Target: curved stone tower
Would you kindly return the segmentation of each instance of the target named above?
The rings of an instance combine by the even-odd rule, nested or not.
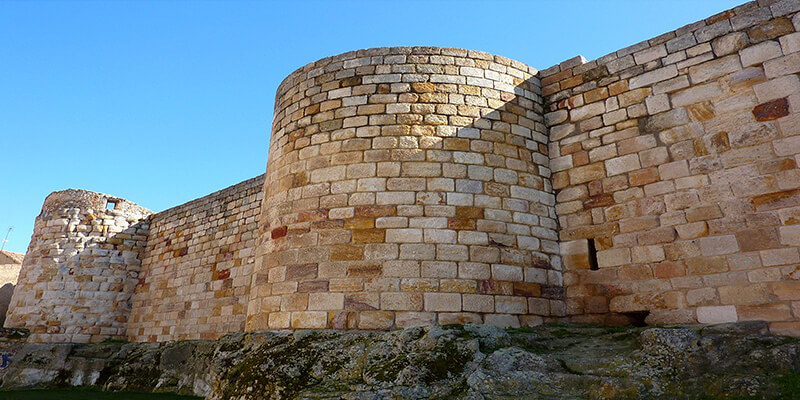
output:
[[[564,313],[563,293],[555,213],[542,112],[541,86],[533,68],[509,59],[476,51],[429,47],[402,47],[361,50],[323,59],[299,69],[283,81],[277,92],[263,203],[259,242],[247,318],[247,330],[297,328],[384,329],[420,324],[485,323],[509,326],[541,323],[542,317]]]
[[[147,221],[150,211],[126,200],[90,191],[70,189],[51,193],[45,201],[41,213],[36,219],[33,236],[25,257],[5,325],[31,329],[31,342],[78,342],[99,341],[106,338],[125,338],[131,296],[138,281],[141,253],[144,249],[149,229]]]

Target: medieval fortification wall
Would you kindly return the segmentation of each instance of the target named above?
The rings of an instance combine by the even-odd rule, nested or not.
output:
[[[278,89],[266,174],[158,214],[108,195],[70,190],[50,195],[39,217],[5,325],[31,328],[34,341],[92,341],[114,336],[142,342],[215,337],[232,332],[274,329],[387,329],[414,325],[478,322],[510,327],[559,320],[599,323],[706,323],[766,319],[775,332],[800,334],[800,139],[800,0],[758,0],[589,62],[578,56],[541,72],[513,60],[476,51],[427,47],[378,48],[347,53],[318,61],[293,72]]]

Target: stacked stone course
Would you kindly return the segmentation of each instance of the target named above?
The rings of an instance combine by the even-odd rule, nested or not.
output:
[[[800,171],[798,165],[800,122],[800,43],[798,1],[755,1],[589,62],[578,57],[540,72],[547,111],[545,118],[550,130],[550,151],[564,259],[568,312],[575,321],[607,323],[627,321],[625,317],[649,311],[648,323],[711,323],[755,319],[767,319],[775,331],[800,334],[800,263],[799,242]],[[596,245],[598,270],[590,269],[589,239]]]
[[[33,236],[25,257],[16,288],[12,297],[5,324],[11,327],[24,327],[31,330],[30,340],[36,342],[80,342],[97,341],[107,338],[125,338],[128,319],[131,308],[130,299],[137,284],[141,263],[141,256],[150,229],[146,219],[152,212],[125,200],[97,193],[71,189],[50,194],[45,201],[42,212],[36,219]]]
[[[127,336],[133,341],[155,341],[201,339],[215,339],[227,333],[243,331],[250,288],[264,176],[261,175],[204,197],[154,215],[150,219],[151,231],[143,257],[142,273],[133,300],[133,308]]]
[[[553,196],[549,178],[546,131],[541,115],[540,85],[533,68],[505,58],[474,51],[426,47],[365,49],[321,60],[292,73],[278,89],[263,208],[260,245],[248,315],[248,329],[321,328],[350,329],[384,329],[414,325],[477,322],[512,326],[541,323],[542,317],[563,312],[561,277]]]
[[[8,316],[9,326],[32,328],[32,341],[86,341],[118,336],[140,341],[211,338],[234,332],[274,329],[388,329],[415,325],[477,322],[505,326],[535,325],[549,320],[600,323],[712,323],[759,319],[769,321],[774,332],[800,335],[800,31],[800,0],[757,0],[589,62],[578,56],[541,72],[513,60],[476,51],[430,47],[402,47],[361,50],[323,59],[293,72],[278,88],[266,174],[156,215],[108,195],[71,190],[50,195],[39,217]],[[107,201],[117,202],[114,210],[104,209]]]

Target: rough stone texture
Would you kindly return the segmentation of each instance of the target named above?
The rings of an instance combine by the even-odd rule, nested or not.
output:
[[[19,274],[24,257],[24,254],[16,253],[2,250],[0,253],[0,326],[2,326],[5,320],[6,313],[8,309]]]
[[[34,342],[80,342],[97,341],[109,338],[125,338],[133,292],[138,282],[141,265],[141,257],[149,231],[147,218],[152,212],[128,201],[99,193],[71,189],[53,193],[48,196],[36,221],[33,236],[25,257],[16,289],[13,294],[6,321],[6,326],[28,328],[32,333],[29,339]]]
[[[2,389],[55,386],[94,386],[109,390],[157,391],[199,395],[209,399],[391,399],[569,399],[584,398],[603,399],[792,398],[800,355],[800,345],[795,339],[766,335],[767,326],[763,321],[703,327],[625,328],[570,327],[558,325],[506,331],[491,326],[471,325],[460,327],[421,327],[389,332],[298,331],[293,333],[244,333],[228,335],[216,341],[204,340],[162,343],[24,344],[9,342],[0,344],[4,352],[14,352],[11,365],[2,371]]]
[[[708,323],[755,319],[768,320],[775,331],[800,335],[799,297],[787,293],[789,287],[797,289],[800,237],[797,230],[800,180],[797,139],[800,129],[797,113],[800,96],[797,37],[792,26],[800,0],[751,2],[660,37],[673,39],[647,41],[585,64],[546,70],[539,74],[545,86],[545,111],[562,117],[546,119],[550,130],[549,156],[559,164],[551,179],[556,192],[568,312],[572,321],[614,324],[634,322]],[[587,123],[579,110],[604,108],[595,123]],[[597,250],[598,270],[590,270],[589,240]],[[576,78],[585,82],[579,86],[571,85]]]
[[[198,339],[215,339],[227,333],[243,331],[252,272],[257,231],[257,222],[262,196],[263,176],[259,176],[204,197],[150,216],[150,233],[142,260],[142,268],[132,303],[132,309],[127,335],[131,341],[156,341]]]
[[[466,321],[519,325],[538,323],[561,305],[528,311],[527,298],[542,298],[561,304],[561,277],[550,174],[537,71],[518,62],[483,53],[457,49],[416,47],[368,49],[327,58],[303,67],[288,77],[278,89],[265,185],[261,231],[248,311],[247,330],[298,328],[383,329],[424,321],[443,323]],[[409,313],[425,313],[421,319]]]
[[[267,175],[146,219],[146,212],[104,211],[104,204],[69,204],[67,192],[51,194],[39,219],[20,279],[21,289],[8,316],[12,326],[31,327],[31,341],[80,341],[127,336],[140,342],[215,337],[225,333],[271,329],[386,329],[431,324],[487,323],[504,327],[566,320],[605,324],[722,322],[764,319],[775,332],[800,335],[800,122],[797,112],[800,102],[800,0],[763,0],[748,3],[589,62],[579,56],[539,72],[519,62],[475,51],[430,47],[377,48],[346,53],[317,61],[294,72],[278,87]],[[81,192],[102,200],[110,196]]]

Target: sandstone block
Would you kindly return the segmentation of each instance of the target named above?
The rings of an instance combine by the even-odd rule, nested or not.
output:
[[[397,327],[404,328],[418,326],[428,326],[436,323],[436,313],[412,312],[397,312],[395,315],[395,323]]]
[[[721,236],[704,237],[699,239],[701,251],[704,256],[711,256],[729,254],[739,251],[739,247],[735,235],[725,235]]]
[[[308,297],[308,310],[342,310],[344,307],[344,293],[310,293]]]
[[[327,312],[321,311],[299,311],[291,313],[291,329],[323,329],[327,328]]]
[[[759,102],[765,102],[785,97],[800,92],[800,78],[796,75],[787,75],[764,82],[753,86],[753,89]]]
[[[518,316],[512,315],[491,314],[485,316],[485,324],[496,326],[500,328],[519,328],[520,324]]]
[[[607,267],[619,266],[631,263],[631,253],[629,248],[613,248],[608,250],[598,251],[597,255],[598,265],[600,268]]]
[[[484,313],[491,313],[495,311],[494,304],[494,296],[489,295],[471,294],[463,294],[462,297],[464,311]]]
[[[727,75],[737,71],[741,69],[741,64],[738,55],[729,55],[724,57],[712,60],[689,68],[689,74],[690,78],[693,83],[701,83]]]
[[[382,310],[411,311],[421,311],[423,308],[423,298],[421,293],[381,293],[380,298]]]
[[[457,312],[462,310],[461,294],[455,293],[424,293],[424,310],[430,312]]]
[[[697,319],[699,323],[710,324],[715,324],[733,322],[738,321],[738,314],[735,306],[704,306],[697,308]]]
[[[764,62],[764,68],[766,77],[770,79],[781,76],[796,73],[800,70],[800,52],[798,52]]]
[[[746,67],[757,65],[769,60],[782,56],[781,46],[778,42],[772,41],[767,41],[742,49],[739,53],[742,65]]]
[[[677,67],[674,65],[670,65],[632,77],[629,81],[629,89],[635,89],[651,85],[674,77],[678,75]]]
[[[746,47],[749,43],[749,41],[746,33],[742,32],[733,32],[713,40],[712,45],[713,50],[716,56],[720,57],[740,50]]]
[[[390,328],[394,325],[394,313],[382,311],[360,311],[359,316],[358,329],[377,330],[386,330]]]
[[[623,156],[610,159],[605,161],[605,166],[608,176],[612,176],[635,170],[641,168],[638,155],[636,154],[630,154]]]

